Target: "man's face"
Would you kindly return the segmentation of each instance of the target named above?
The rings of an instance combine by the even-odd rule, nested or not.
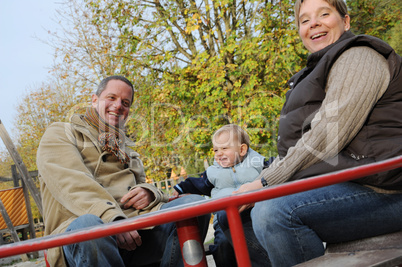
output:
[[[92,107],[96,109],[100,116],[104,121],[110,125],[117,127],[124,125],[125,122],[128,116],[131,104],[132,95],[133,93],[131,87],[124,82],[119,80],[110,80],[107,85],[104,91],[98,97],[96,94],[92,95]]]

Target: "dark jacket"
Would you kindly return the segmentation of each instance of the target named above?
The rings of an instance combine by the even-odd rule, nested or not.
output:
[[[281,158],[285,156],[289,148],[295,145],[302,136],[302,134],[310,129],[310,124],[315,114],[321,106],[326,94],[325,89],[328,76],[332,66],[339,56],[349,48],[359,46],[368,46],[384,56],[388,62],[390,71],[390,83],[385,93],[373,108],[363,127],[350,143],[337,155],[338,164],[332,165],[322,161],[295,174],[291,180],[300,179],[388,159],[402,154],[402,117],[401,113],[402,107],[402,88],[401,57],[386,43],[374,37],[363,35],[356,36],[349,32],[345,32],[337,42],[309,56],[307,66],[288,81],[291,88],[286,95],[287,100],[282,110],[279,129],[278,152]],[[362,178],[355,182],[389,189],[402,189],[402,167],[394,170]]]

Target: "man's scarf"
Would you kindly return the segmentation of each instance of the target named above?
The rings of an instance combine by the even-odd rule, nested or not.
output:
[[[106,123],[99,115],[95,108],[87,108],[84,118],[87,123],[96,129],[99,133],[98,140],[103,152],[106,151],[111,153],[115,155],[119,160],[123,164],[129,164],[130,159],[126,152],[120,147],[122,141],[120,137],[124,137],[124,132],[113,126]]]

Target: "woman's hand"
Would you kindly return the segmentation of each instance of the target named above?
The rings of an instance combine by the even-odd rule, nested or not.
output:
[[[136,230],[128,232],[119,234],[116,235],[118,246],[120,248],[130,251],[135,250],[137,247],[142,245],[142,242],[141,237],[137,231]]]
[[[155,197],[152,192],[144,188],[138,187],[137,187],[132,190],[131,190],[120,199],[121,203],[125,203],[124,206],[125,209],[132,207],[138,210],[140,210],[146,208],[155,198]]]
[[[262,185],[259,179],[255,181],[242,185],[239,189],[233,192],[233,194],[242,193],[257,190],[262,188]],[[253,207],[254,205],[254,203],[250,203],[239,207],[239,212],[243,212],[245,210]]]
[[[250,183],[243,184],[239,189],[233,192],[234,193],[242,193],[257,190],[262,188],[262,185],[260,180],[256,180]]]

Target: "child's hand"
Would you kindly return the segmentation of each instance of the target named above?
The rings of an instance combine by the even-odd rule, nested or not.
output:
[[[178,197],[179,195],[179,193],[175,190],[174,190],[172,195],[174,196],[172,197]]]

